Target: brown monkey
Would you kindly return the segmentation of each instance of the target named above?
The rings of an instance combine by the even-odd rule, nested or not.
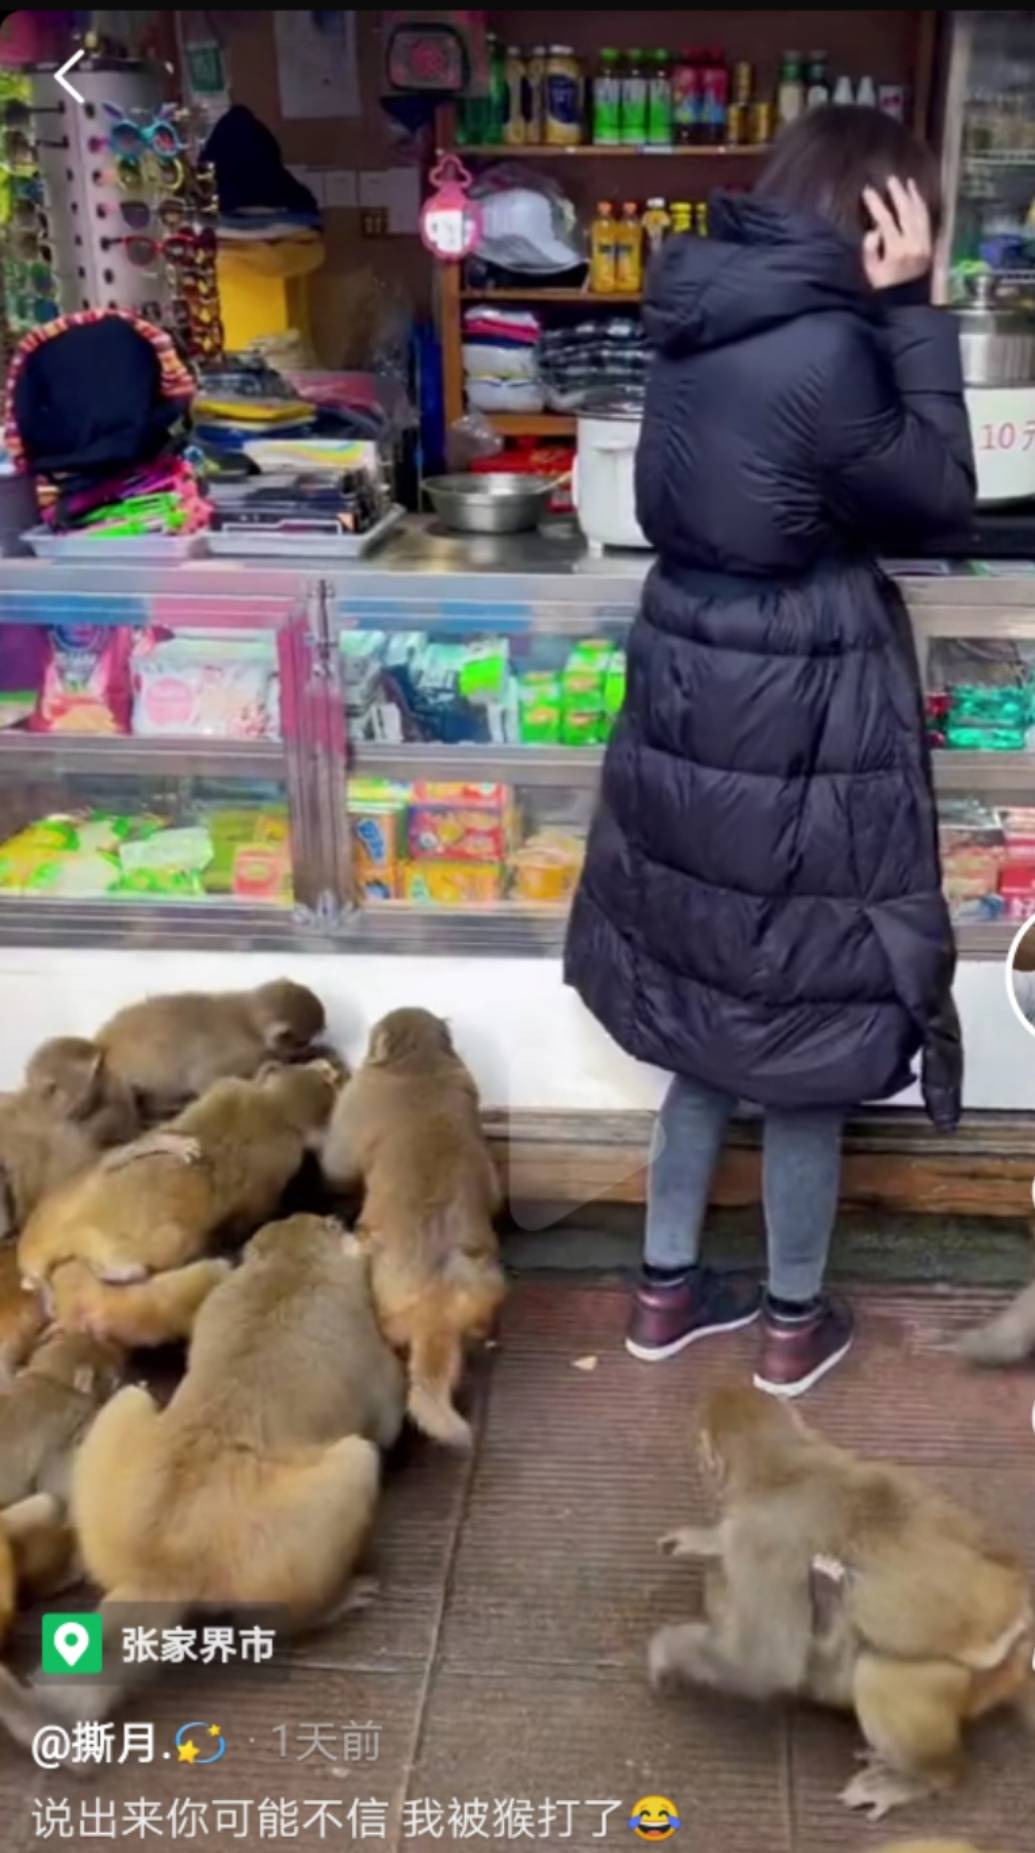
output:
[[[964,1334],[950,1347],[969,1362],[984,1365],[1009,1365],[1021,1362],[1035,1353],[1035,1282],[1026,1288],[1000,1313],[986,1323]]]
[[[286,1062],[304,1058],[325,1028],[324,1006],[311,990],[289,980],[277,980],[250,991],[211,994],[189,993],[152,997],[119,1011],[97,1034],[96,1041],[104,1052],[109,1069],[134,1092],[149,1117],[159,1119],[176,1112],[223,1078],[250,1079],[270,1059]]]
[[[206,1298],[233,1271],[229,1259],[204,1258],[185,1266],[154,1274],[141,1282],[112,1285],[99,1280],[84,1261],[71,1261],[61,1264],[50,1277],[49,1287],[55,1325],[63,1331],[85,1332],[97,1339],[107,1339],[127,1349],[161,1346],[189,1339],[197,1314]]]
[[[470,1428],[451,1400],[462,1370],[464,1339],[488,1336],[506,1290],[492,1218],[500,1202],[498,1182],[482,1131],[476,1085],[453,1045],[447,1024],[424,1010],[405,1009],[390,1013],[373,1030],[366,1059],[340,1095],[321,1159],[328,1182],[341,1190],[361,1181],[365,1192],[358,1232],[370,1251],[372,1289],[382,1329],[392,1346],[409,1354],[409,1414],[426,1434],[452,1445],[469,1445]]]
[[[54,1334],[39,1347],[0,1401],[0,1507],[8,1507],[36,1490],[67,1499],[72,1456],[98,1410],[122,1382],[125,1356],[118,1347],[97,1341],[86,1335]]]
[[[38,1493],[0,1511],[0,1646],[6,1640],[19,1606],[19,1598],[33,1599],[55,1593],[69,1583],[74,1557],[74,1533],[64,1518],[61,1502],[51,1494]]]
[[[91,1043],[70,1037],[44,1042],[29,1061],[22,1089],[0,1097],[0,1235],[17,1232],[43,1197],[90,1167],[104,1149],[134,1138],[141,1125],[130,1090],[107,1069],[102,1051]]]
[[[354,1567],[374,1516],[380,1477],[380,1448],[393,1444],[404,1418],[403,1370],[378,1331],[370,1298],[367,1261],[358,1243],[332,1219],[301,1215],[262,1228],[247,1245],[242,1264],[206,1301],[195,1324],[185,1376],[164,1411],[140,1387],[127,1387],[106,1407],[80,1451],[74,1473],[72,1508],[86,1571],[105,1594],[104,1615],[161,1602],[163,1616],[269,1605],[277,1629],[323,1625],[349,1606]],[[60,1693],[21,1688],[0,1669],[0,1718],[24,1742],[40,1722],[40,1706],[67,1707],[74,1716],[107,1716],[126,1691],[111,1683]]]
[[[292,1067],[270,1066],[253,1080],[220,1080],[169,1125],[112,1154],[79,1180],[42,1202],[19,1238],[19,1261],[26,1281],[41,1284],[64,1260],[84,1260],[102,1280],[118,1283],[177,1268],[198,1257],[218,1239],[242,1239],[276,1211],[282,1193],[310,1150],[320,1145],[335,1101],[336,1076],[330,1065],[320,1062]]]
[[[650,1643],[649,1666],[655,1683],[682,1679],[760,1700],[793,1694],[854,1712],[871,1751],[869,1764],[841,1795],[847,1806],[867,1808],[873,1820],[901,1802],[951,1786],[959,1775],[962,1724],[1002,1704],[1030,1705],[1035,1621],[1021,1561],[992,1541],[977,1520],[935,1493],[912,1473],[878,1462],[861,1460],[823,1440],[784,1404],[750,1390],[724,1389],[709,1398],[701,1430],[701,1459],[722,1486],[722,1516],[717,1527],[690,1527],[661,1541],[675,1555],[709,1558],[705,1621],[661,1628]],[[835,1589],[816,1611],[816,1572]]]

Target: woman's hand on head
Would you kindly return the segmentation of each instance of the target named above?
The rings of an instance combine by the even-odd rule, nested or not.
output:
[[[864,270],[871,287],[876,290],[894,287],[916,280],[927,274],[932,266],[932,239],[930,217],[927,206],[914,180],[904,184],[892,176],[887,185],[887,197],[871,186],[863,189],[863,201],[873,220],[873,228],[865,234],[862,247]]]

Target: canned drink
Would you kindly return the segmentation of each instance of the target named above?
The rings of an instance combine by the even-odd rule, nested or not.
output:
[[[732,101],[737,104],[750,104],[754,89],[754,74],[753,65],[748,61],[740,61],[733,66],[731,90]]]
[[[751,145],[762,146],[772,141],[774,128],[774,107],[771,101],[755,101],[750,106],[750,126],[749,137]]]
[[[881,84],[878,91],[878,107],[882,111],[900,122],[904,120],[906,111],[906,94],[903,86],[894,84]]]
[[[726,138],[728,146],[743,146],[749,144],[750,134],[750,103],[738,101],[730,104],[727,111]]]
[[[693,207],[691,203],[686,201],[671,202],[669,209],[672,223],[671,229],[673,233],[689,233],[693,228]]]
[[[705,237],[709,236],[709,210],[707,201],[696,202],[694,213],[695,224],[694,228],[698,236]]]

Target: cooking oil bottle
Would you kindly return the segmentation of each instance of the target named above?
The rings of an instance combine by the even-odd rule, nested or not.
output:
[[[617,227],[611,202],[602,200],[597,206],[595,218],[591,228],[591,252],[590,283],[593,293],[613,293],[617,287]]]
[[[616,290],[620,293],[636,293],[641,290],[643,278],[643,230],[638,208],[634,202],[623,203],[621,220],[615,226],[615,256]]]

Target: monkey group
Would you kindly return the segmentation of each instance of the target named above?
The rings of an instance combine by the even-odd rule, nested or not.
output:
[[[477,1090],[444,1022],[423,1009],[396,1009],[377,1024],[356,1074],[324,1043],[324,1006],[308,988],[281,980],[246,993],[153,997],[120,1012],[91,1039],[57,1038],[34,1053],[19,1090],[0,1099],[0,1642],[22,1600],[53,1594],[85,1577],[98,1587],[106,1620],[161,1601],[167,1614],[268,1609],[280,1631],[316,1628],[370,1599],[370,1583],[355,1574],[376,1514],[383,1453],[394,1445],[407,1418],[434,1441],[465,1448],[472,1430],[455,1403],[467,1346],[490,1335],[506,1289],[494,1225],[501,1194],[482,1130]],[[26,1745],[48,1719],[101,1719],[122,1701],[126,1685],[80,1680],[69,1690],[21,1683],[0,1665],[0,1722]],[[125,1378],[132,1352],[178,1342],[188,1345],[183,1375],[166,1406]],[[320,1210],[291,1211],[290,1193],[315,1160],[322,1173]],[[358,1209],[352,1233],[338,1214],[345,1192]]]
[[[375,1026],[355,1075],[324,1041],[324,1007],[307,988],[281,980],[249,992],[151,998],[120,1012],[91,1039],[55,1038],[32,1055],[21,1088],[0,1102],[0,1644],[21,1604],[89,1580],[100,1590],[103,1617],[268,1609],[280,1630],[314,1629],[372,1598],[371,1582],[357,1574],[376,1515],[383,1459],[408,1419],[438,1444],[467,1447],[472,1429],[456,1403],[467,1346],[490,1336],[506,1291],[494,1224],[500,1191],[482,1128],[477,1089],[444,1022],[423,1009],[396,1009]],[[683,1685],[765,1703],[797,1698],[855,1715],[867,1750],[841,1799],[878,1821],[892,1807],[951,1789],[961,1774],[964,1727],[989,1711],[1010,1706],[1035,1727],[1035,1611],[1023,1565],[985,1526],[905,1469],[857,1457],[823,1439],[789,1406],[753,1390],[726,1388],[708,1398],[700,1420],[699,1459],[720,1507],[715,1524],[685,1526],[660,1540],[666,1554],[704,1563],[703,1612],[658,1629],[648,1646],[649,1679],[659,1692]],[[22,1684],[0,1664],[0,1724],[27,1746],[43,1722],[106,1718],[142,1671],[127,1667],[123,1681]],[[1010,1363],[1035,1350],[1035,1286],[995,1321],[955,1346],[971,1362]],[[165,1406],[125,1376],[132,1352],[178,1342],[188,1346],[183,1376]],[[298,1209],[290,1194],[315,1162],[323,1179],[319,1209]]]

